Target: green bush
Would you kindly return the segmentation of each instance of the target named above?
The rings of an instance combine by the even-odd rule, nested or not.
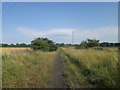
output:
[[[93,39],[88,39],[84,41],[82,41],[80,45],[75,48],[79,49],[86,49],[90,47],[99,46],[100,46],[99,40]]]
[[[32,41],[31,42],[31,47],[33,50],[37,50],[48,51],[56,51],[57,50],[57,46],[56,43],[55,45],[53,41],[46,38],[38,38]]]

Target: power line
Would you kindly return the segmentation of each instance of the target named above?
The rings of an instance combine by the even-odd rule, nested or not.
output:
[[[74,31],[72,31],[72,44],[74,44]]]

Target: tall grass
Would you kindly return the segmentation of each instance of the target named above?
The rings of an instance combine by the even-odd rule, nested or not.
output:
[[[37,51],[33,51],[29,50],[31,51],[17,52],[11,52],[8,54],[6,54],[6,53],[2,55],[2,83],[3,87],[8,88],[40,88],[47,87],[47,83],[48,85],[51,79],[51,74],[54,61],[54,58],[56,54],[55,52],[47,52]]]
[[[2,86],[2,49],[0,49],[0,89]]]
[[[113,50],[104,50],[86,49],[82,49],[80,50],[68,48],[62,48],[58,50],[60,54],[64,59],[65,67],[65,75],[67,78],[69,86],[72,87],[80,88],[89,87],[103,88],[108,87],[118,87],[118,70],[117,66],[118,62],[118,53],[117,51],[112,49]]]
[[[0,52],[1,50],[0,55],[4,54],[2,55],[6,54],[10,54],[16,52],[14,53],[19,52],[29,51],[33,49],[28,48],[24,48],[18,47],[20,48],[16,47],[14,48],[12,47],[9,47],[5,48],[0,48]]]

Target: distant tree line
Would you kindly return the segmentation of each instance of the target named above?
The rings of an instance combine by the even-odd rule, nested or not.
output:
[[[51,40],[50,40],[47,38],[38,38],[34,39],[32,42],[31,40],[31,44],[24,44],[26,43],[18,44],[19,43],[13,44],[8,45],[10,44],[0,44],[0,47],[29,47],[33,49],[34,50],[50,51],[55,51],[58,49],[56,48],[63,47],[74,47],[78,49],[87,48],[96,47],[94,46],[107,47],[119,47],[120,45],[120,43],[114,43],[104,42],[100,43],[99,41],[101,40],[92,39],[88,39],[83,41],[79,44],[70,44],[60,43],[56,43]]]
[[[17,44],[0,44],[0,47],[30,47],[30,44],[26,44],[24,43],[20,44],[16,43]]]
[[[116,47],[120,46],[120,43],[114,43],[104,42],[99,44],[101,45],[99,46],[108,47]]]
[[[105,42],[99,43],[100,40],[92,39],[88,39],[84,41],[82,41],[78,46],[77,44],[76,48],[89,48],[97,46],[100,47],[119,47],[120,45],[120,43],[113,43]]]

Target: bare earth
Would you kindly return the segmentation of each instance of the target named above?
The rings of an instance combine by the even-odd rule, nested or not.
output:
[[[51,83],[48,85],[48,88],[67,88],[67,82],[64,76],[64,66],[62,58],[58,55],[57,54],[54,67],[53,71],[53,75]]]

